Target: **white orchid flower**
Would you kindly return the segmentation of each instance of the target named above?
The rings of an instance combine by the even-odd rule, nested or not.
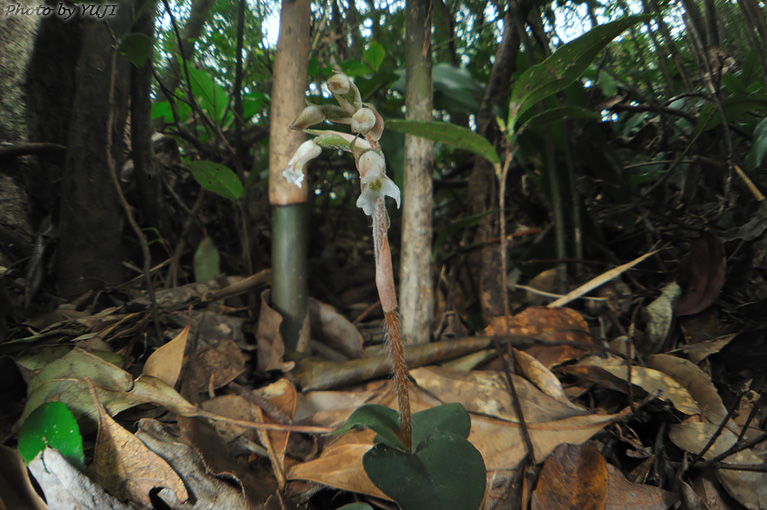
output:
[[[377,198],[388,196],[396,200],[398,209],[400,206],[400,191],[396,184],[385,174],[385,161],[382,155],[374,151],[367,151],[359,158],[358,165],[361,183],[361,194],[356,202],[356,206],[362,209],[367,216],[372,216],[375,209]]]
[[[311,160],[320,155],[322,150],[320,146],[316,144],[313,140],[309,140],[300,145],[288,163],[288,167],[282,173],[283,177],[289,182],[300,188],[304,179],[303,167]]]

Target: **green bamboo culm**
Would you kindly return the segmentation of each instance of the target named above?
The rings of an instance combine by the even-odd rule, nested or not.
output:
[[[306,202],[287,205],[272,205],[272,259],[273,285],[271,295],[272,307],[283,316],[280,332],[287,351],[302,350],[300,343],[302,328],[307,323],[308,297],[307,253],[308,237],[308,211]]]

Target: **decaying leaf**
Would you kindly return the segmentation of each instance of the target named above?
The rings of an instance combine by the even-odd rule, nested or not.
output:
[[[658,394],[658,398],[665,401],[670,401],[676,409],[688,415],[700,414],[700,409],[696,401],[682,385],[671,377],[659,371],[639,366],[631,366],[630,383],[639,387],[649,394]],[[625,384],[629,381],[629,368],[624,360],[612,359],[606,359],[593,356],[580,361],[578,365],[571,367],[563,367],[563,371],[584,377],[598,384],[621,391],[627,391]]]
[[[587,444],[578,445],[562,444],[557,447],[543,465],[535,490],[532,492],[531,510],[575,509],[590,510],[604,510],[607,504],[608,486],[608,478],[607,465],[603,456],[593,445]]]
[[[644,334],[639,342],[637,342],[637,346],[642,353],[655,353],[660,351],[673,323],[674,307],[681,293],[681,289],[677,283],[671,282],[663,288],[662,292],[655,300],[642,310],[642,314],[646,324]]]
[[[48,507],[36,492],[30,481],[27,469],[22,458],[17,449],[0,445],[0,508],[7,509],[44,510]]]
[[[666,510],[676,503],[679,498],[673,493],[651,485],[642,485],[633,483],[627,480],[620,470],[607,463],[608,479],[607,510]]]
[[[168,432],[167,427],[155,419],[139,419],[136,435],[148,448],[164,459],[185,482],[192,497],[187,503],[181,504],[177,499],[176,493],[165,488],[157,494],[174,509],[183,510],[237,510],[247,508],[247,503],[241,491],[228,482],[211,474],[196,451],[176,435]]]
[[[91,394],[99,417],[99,428],[95,447],[94,460],[91,469],[99,483],[113,494],[122,499],[127,499],[151,506],[149,495],[152,490],[158,487],[168,488],[175,493],[178,501],[184,503],[189,497],[182,480],[166,461],[150,450],[137,438],[114,421],[99,402],[94,387],[90,385]]]
[[[136,506],[122,502],[105,491],[103,487],[96,483],[72,465],[56,449],[46,448],[35,459],[30,462],[29,468],[49,502],[47,509],[52,510],[136,510]]]
[[[190,328],[189,321],[186,326],[176,337],[153,352],[147,360],[143,369],[142,373],[149,376],[156,377],[172,387],[176,384],[183,365],[183,360]]]
[[[562,385],[553,373],[534,357],[522,351],[514,349],[513,352],[518,370],[531,382],[537,386],[544,393],[560,401],[570,404],[570,401],[564,392]]]
[[[723,469],[716,469],[717,476],[728,492],[743,505],[752,510],[759,510],[767,508],[767,473],[754,471]],[[699,453],[710,440],[718,428],[716,425],[704,423],[684,423],[671,426],[669,437],[676,446],[694,454]],[[704,454],[704,458],[708,460],[723,453],[736,443],[737,436],[725,428],[710,449]],[[747,449],[731,455],[724,459],[724,463],[743,465],[764,465],[763,459],[751,450]]]
[[[690,248],[691,254],[689,269],[689,284],[676,305],[675,312],[677,316],[691,315],[700,312],[712,304],[719,294],[724,284],[725,278],[725,260],[724,251],[720,238],[712,231],[706,230],[702,235],[692,241]]]
[[[493,320],[482,333],[491,336],[521,336],[534,338],[545,341],[562,342],[593,343],[588,327],[582,316],[573,310],[565,308],[529,307],[516,315],[508,318],[500,317]],[[585,353],[584,349],[573,346],[550,346],[536,345],[523,350],[539,360],[548,368],[566,361],[579,358]]]
[[[343,355],[348,359],[356,359],[363,357],[363,339],[357,327],[330,305],[309,298],[309,310],[312,334],[316,338],[335,351]]]

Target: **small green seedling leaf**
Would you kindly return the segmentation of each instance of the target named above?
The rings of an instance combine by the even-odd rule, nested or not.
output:
[[[55,448],[73,465],[84,472],[85,468],[82,437],[77,423],[72,413],[64,403],[54,401],[45,403],[35,409],[25,420],[21,426],[19,432],[18,449],[27,466],[36,455],[47,447]]]
[[[369,504],[365,503],[357,502],[359,503],[354,503],[348,504],[343,506],[336,510],[373,510],[373,509]]]
[[[132,64],[138,68],[142,68],[152,53],[152,41],[148,36],[142,33],[127,33],[122,39],[120,47],[120,54],[129,60]]]
[[[484,462],[480,453],[469,441],[453,433],[442,431],[435,431],[419,447],[414,454],[395,449],[383,444],[377,444],[363,456],[363,466],[371,481],[387,495],[394,499],[403,510],[477,510],[482,503],[486,484],[486,471]]]
[[[195,281],[199,283],[211,280],[220,274],[220,254],[211,238],[205,237],[200,243],[194,255],[194,265]]]
[[[375,71],[377,71],[381,65],[384,59],[386,53],[384,47],[379,43],[373,40],[370,44],[367,50],[365,50],[364,55],[365,62]]]
[[[493,164],[500,164],[500,158],[493,147],[487,139],[465,127],[441,122],[398,120],[391,120],[387,122],[386,127],[394,131],[410,135],[422,137],[433,141],[443,143],[461,149],[466,150],[483,157]]]
[[[377,440],[386,445],[394,449],[400,449],[404,450],[406,448],[398,436],[399,428],[399,416],[396,410],[380,405],[374,404],[369,404],[356,409],[349,417],[343,425],[331,433],[335,435],[343,434],[355,428],[366,428],[372,430],[378,434]]]
[[[218,194],[225,198],[235,201],[243,197],[244,193],[244,188],[238,176],[231,170],[225,166],[212,161],[201,160],[190,162],[188,167],[195,179],[201,186],[207,190]]]
[[[650,15],[637,15],[626,17],[594,28],[579,38],[563,46],[542,62],[529,68],[516,82],[512,90],[508,126],[513,130],[521,115],[532,106],[549,96],[563,90],[579,78],[601,50],[620,33],[639,22],[650,19]]]
[[[420,444],[436,431],[449,432],[465,439],[468,438],[471,427],[471,420],[469,414],[461,404],[457,403],[449,403],[421,411],[414,414],[412,418],[413,434],[413,443],[417,449]]]

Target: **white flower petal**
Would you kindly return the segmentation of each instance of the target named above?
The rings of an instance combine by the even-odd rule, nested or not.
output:
[[[308,140],[300,145],[288,163],[288,167],[283,172],[284,178],[289,182],[301,188],[304,177],[303,170],[304,165],[321,154],[322,149],[312,140]]]
[[[374,211],[377,199],[382,196],[389,196],[395,200],[399,209],[400,205],[400,191],[396,184],[389,178],[384,175],[375,178],[367,179],[363,178],[361,181],[362,188],[361,193],[357,200],[356,205],[364,211],[366,215],[371,216]]]
[[[302,183],[304,179],[304,174],[302,171],[293,169],[292,167],[289,167],[284,170],[282,174],[285,179],[290,183],[300,188],[302,187]]]

